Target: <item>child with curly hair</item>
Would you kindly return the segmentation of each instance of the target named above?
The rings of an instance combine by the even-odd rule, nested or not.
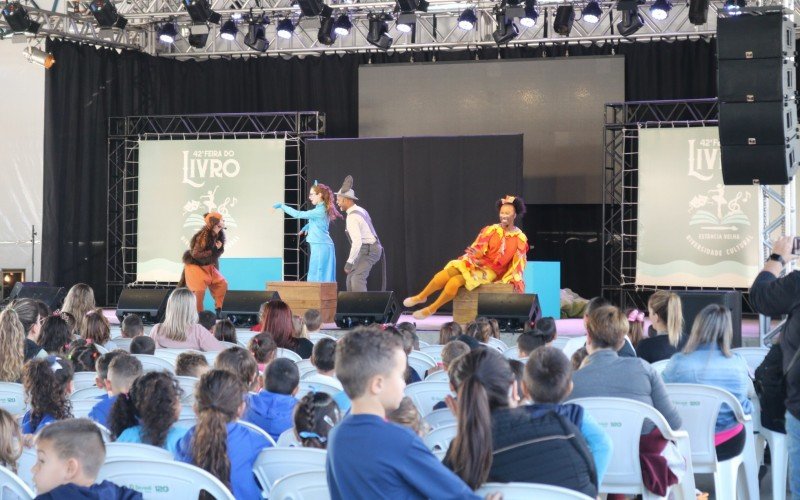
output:
[[[62,356],[66,356],[69,350],[72,339],[72,331],[67,321],[60,316],[51,316],[44,320],[38,340],[38,345],[50,355]]]
[[[55,356],[49,356],[45,358],[34,359],[25,365],[23,371],[23,383],[26,399],[31,409],[23,415],[22,430],[24,434],[37,434],[45,425],[58,420],[72,418],[71,407],[69,396],[72,391],[73,368],[69,360]]]

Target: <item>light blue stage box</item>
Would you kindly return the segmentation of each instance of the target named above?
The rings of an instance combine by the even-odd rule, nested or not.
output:
[[[228,282],[229,290],[254,290],[261,291],[266,289],[266,281],[283,281],[283,259],[279,258],[220,258],[220,271]],[[214,303],[210,293],[206,293],[204,304],[206,310],[214,310]]]
[[[554,261],[528,261],[526,267],[524,275],[525,283],[526,287],[524,292],[537,294],[542,313],[545,317],[549,316],[559,320],[560,316],[560,262]]]

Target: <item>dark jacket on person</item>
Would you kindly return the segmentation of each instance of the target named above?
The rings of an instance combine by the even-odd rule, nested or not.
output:
[[[672,345],[667,334],[659,334],[652,337],[643,339],[639,342],[636,348],[636,352],[637,356],[651,364],[660,361],[670,359],[672,355],[678,352],[678,348]]]
[[[185,252],[182,259],[184,264],[191,264],[200,266],[213,265],[219,269],[219,257],[224,253],[225,235],[224,230],[220,230],[216,236],[211,229],[204,227],[193,236],[190,242],[190,249]],[[221,248],[216,248],[216,241],[222,242]],[[205,244],[203,244],[202,234],[207,234]]]
[[[36,499],[73,500],[141,500],[143,497],[141,493],[132,489],[123,486],[119,486],[109,481],[104,481],[86,488],[72,483],[61,485],[46,493],[37,496]]]

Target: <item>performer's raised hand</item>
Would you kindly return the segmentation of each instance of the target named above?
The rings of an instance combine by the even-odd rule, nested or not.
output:
[[[215,247],[218,249],[220,249],[223,245],[222,241],[218,240],[215,243]]]

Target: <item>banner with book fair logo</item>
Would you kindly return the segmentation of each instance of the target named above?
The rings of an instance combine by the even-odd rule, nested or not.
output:
[[[638,215],[636,285],[668,287],[672,286],[749,288],[760,267],[760,222],[762,202],[758,188],[753,186],[724,186],[722,177],[718,129],[714,127],[688,127],[684,128],[643,128],[639,130],[638,175]]]

